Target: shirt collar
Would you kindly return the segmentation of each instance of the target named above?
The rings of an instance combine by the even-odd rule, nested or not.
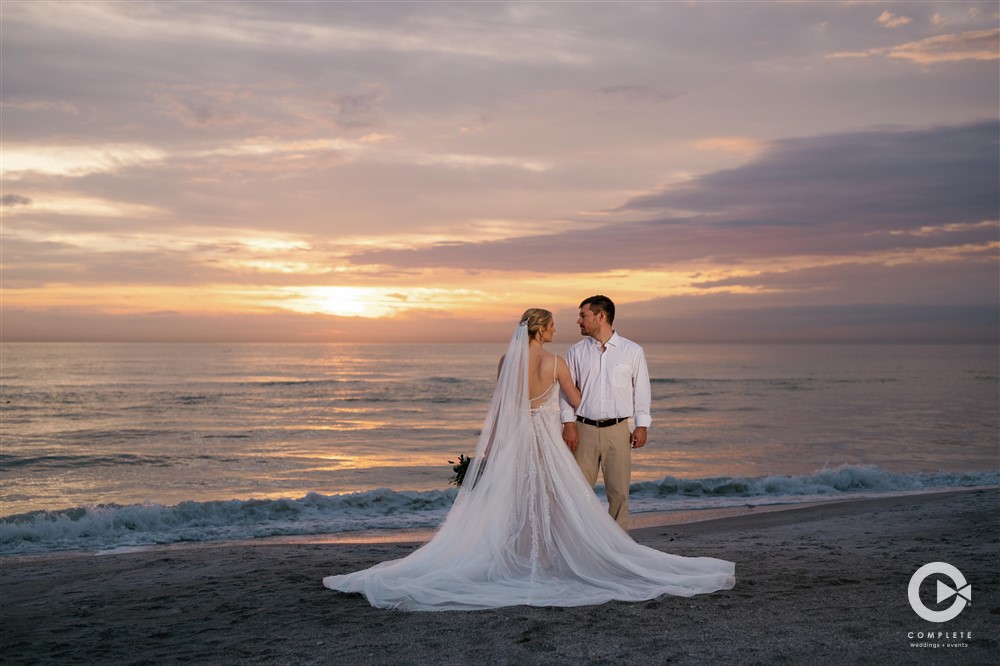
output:
[[[619,342],[619,336],[615,330],[612,335],[604,345],[606,347],[614,346],[618,346]],[[591,344],[599,348],[601,347],[601,344],[596,338],[590,337]]]

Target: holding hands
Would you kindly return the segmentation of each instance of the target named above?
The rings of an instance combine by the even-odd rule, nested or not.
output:
[[[562,435],[564,441],[571,452],[575,452],[579,443],[579,436],[576,424],[575,422],[568,422],[563,424],[563,431]]]

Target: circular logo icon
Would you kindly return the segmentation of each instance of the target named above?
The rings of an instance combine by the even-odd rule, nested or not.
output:
[[[971,586],[967,582],[964,576],[956,567],[944,562],[933,562],[920,567],[911,577],[908,588],[908,596],[909,602],[915,613],[923,619],[932,622],[947,622],[957,617],[971,600]],[[941,574],[951,579],[953,587],[949,586],[940,580],[937,581],[936,600],[938,604],[954,596],[955,600],[950,607],[939,611],[931,610],[924,605],[920,597],[920,587],[924,580],[932,574]]]

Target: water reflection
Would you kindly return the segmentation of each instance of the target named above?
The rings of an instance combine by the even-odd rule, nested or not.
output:
[[[104,502],[133,502],[304,494],[314,489],[329,493],[385,487],[417,490],[446,487],[452,460],[473,450],[495,379],[496,361],[504,345],[198,345],[4,344],[0,349],[3,366],[3,513]],[[648,446],[635,454],[633,480],[811,472],[826,465],[871,464],[898,471],[994,468],[1000,417],[998,413],[997,348],[990,346],[646,345],[653,385],[653,425]]]

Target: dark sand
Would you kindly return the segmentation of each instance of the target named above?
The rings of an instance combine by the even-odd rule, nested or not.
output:
[[[679,555],[710,555],[737,562],[737,587],[707,596],[570,608],[515,607],[489,611],[416,613],[372,609],[361,596],[337,594],[322,587],[322,576],[359,569],[410,553],[418,544],[406,543],[208,545],[99,556],[83,554],[2,559],[0,663],[7,664],[519,664],[998,664],[1000,655],[1000,490],[988,490],[840,502],[793,510],[634,530],[637,541]],[[956,619],[939,625],[919,619],[907,602],[907,584],[916,568],[938,560],[958,566],[972,586],[972,603]],[[919,631],[948,632],[952,638],[909,639],[906,634]],[[934,581],[924,583],[925,598],[933,606]],[[913,648],[910,643],[940,644],[939,648]]]

